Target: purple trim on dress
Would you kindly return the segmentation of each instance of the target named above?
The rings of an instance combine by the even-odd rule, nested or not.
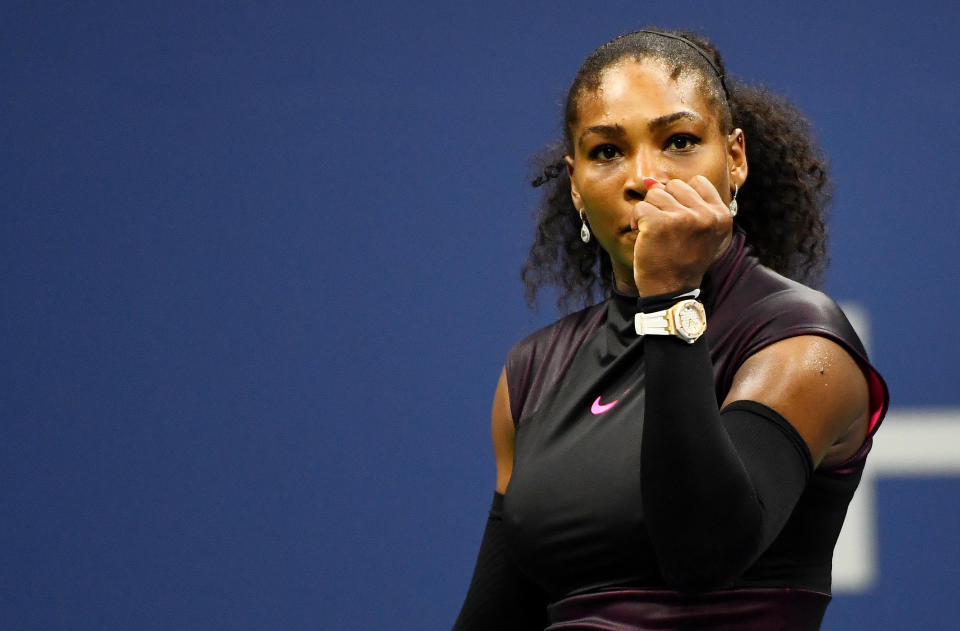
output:
[[[818,630],[831,596],[810,590],[786,588],[755,588],[688,594],[664,590],[618,590],[573,596],[561,600],[548,607],[550,624],[545,631],[579,630],[618,631],[812,631]]]

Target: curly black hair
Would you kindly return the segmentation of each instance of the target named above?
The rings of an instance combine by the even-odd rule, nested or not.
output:
[[[572,130],[577,122],[580,95],[597,90],[604,69],[624,58],[655,59],[672,66],[672,77],[688,71],[698,77],[709,102],[717,108],[724,134],[740,127],[748,143],[749,179],[739,191],[736,224],[742,229],[760,262],[785,276],[816,287],[827,264],[825,218],[832,193],[825,156],[814,141],[810,123],[793,105],[764,87],[727,78],[721,56],[712,43],[697,34],[685,31],[667,31],[653,27],[621,36],[599,47],[583,62],[567,94],[562,138],[534,157],[536,177],[531,185],[545,189],[536,211],[536,236],[522,272],[527,302],[534,308],[539,290],[551,284],[559,289],[557,305],[562,313],[609,296],[612,284],[612,267],[608,257],[594,239],[585,245],[579,238],[581,221],[570,197],[570,182],[563,156],[573,154]]]

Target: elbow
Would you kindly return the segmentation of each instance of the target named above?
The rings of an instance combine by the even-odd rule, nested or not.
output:
[[[689,516],[680,522],[681,526],[649,528],[662,578],[668,588],[685,593],[702,593],[731,587],[753,563],[765,547],[763,534],[765,527],[763,514],[758,503],[746,502],[738,505],[727,506],[725,514],[719,506],[712,516]]]
[[[669,558],[660,557],[660,567],[662,576],[667,587],[678,592],[689,593],[701,593],[730,588],[749,566],[757,554],[754,549],[743,540],[736,545],[690,546],[675,550]]]

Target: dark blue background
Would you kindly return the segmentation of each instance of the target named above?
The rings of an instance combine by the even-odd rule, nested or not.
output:
[[[860,302],[870,312],[875,362],[889,379],[895,407],[960,406],[953,363],[958,347],[956,168],[960,157],[957,9],[941,3],[707,3],[409,2],[10,2],[0,7],[0,428],[0,626],[6,629],[442,629],[451,625],[466,589],[494,481],[488,426],[490,397],[506,351],[516,339],[555,317],[549,299],[538,314],[525,310],[518,276],[532,233],[527,157],[556,136],[563,92],[586,53],[620,32],[652,24],[694,27],[717,41],[732,73],[785,92],[810,116],[831,158],[836,184],[828,290],[836,299]],[[879,486],[882,583],[869,595],[837,598],[824,628],[950,628],[958,609],[957,480],[946,479],[890,481]]]

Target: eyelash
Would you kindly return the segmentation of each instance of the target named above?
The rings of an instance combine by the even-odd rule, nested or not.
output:
[[[601,152],[607,149],[611,149],[615,151],[618,155],[622,152],[614,145],[607,143],[598,146],[594,148],[588,153],[588,157],[592,160],[596,160],[601,159]],[[611,158],[603,158],[604,162],[613,159]]]
[[[669,149],[677,140],[683,140],[689,143],[687,147],[675,149],[675,151],[683,152],[690,151],[692,147],[700,143],[701,139],[695,135],[683,133],[685,134],[677,134],[670,137],[665,144],[664,149]]]
[[[671,136],[664,145],[664,150],[669,150],[674,143],[681,140],[686,142],[687,146],[673,150],[677,152],[685,152],[690,151],[693,147],[701,142],[702,139],[692,134],[683,133]],[[597,160],[608,161],[617,156],[602,158],[601,153],[611,148],[618,156],[622,153],[614,144],[606,143],[597,146],[588,153],[588,157],[592,160]]]

